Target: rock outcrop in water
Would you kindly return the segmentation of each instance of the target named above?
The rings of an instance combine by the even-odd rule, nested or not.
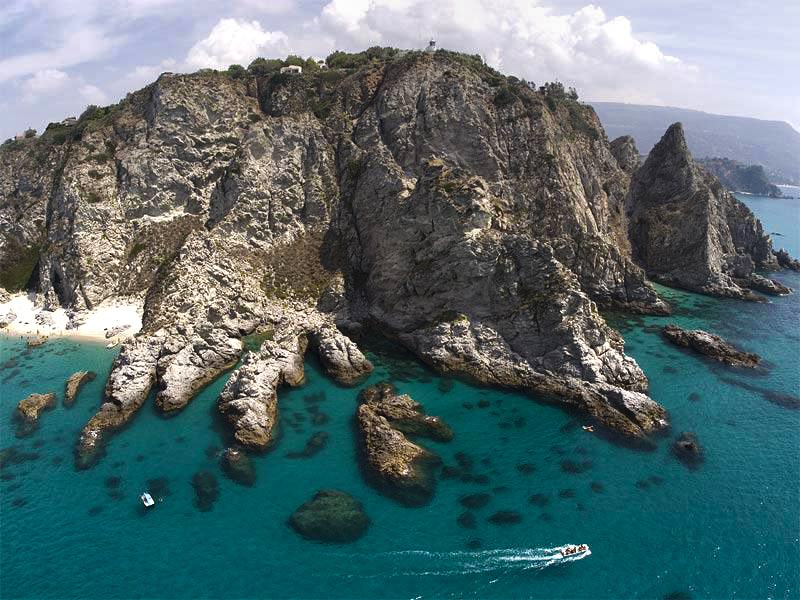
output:
[[[16,437],[24,437],[31,434],[36,430],[41,412],[45,410],[52,409],[55,405],[55,394],[51,393],[41,394],[35,393],[29,395],[18,403],[15,414],[15,418],[17,422],[17,426]]]
[[[694,162],[688,150],[681,124],[677,123],[670,127],[661,140],[652,150],[643,166],[633,174],[627,202],[630,237],[634,257],[654,279],[666,284],[713,295],[754,300],[764,299],[749,290],[749,286],[765,288],[760,278],[751,279],[756,269],[775,269],[780,266],[774,255],[770,239],[750,210],[723,187],[717,179]]]
[[[336,490],[321,490],[315,494],[313,498],[302,504],[289,518],[289,523],[292,528],[305,538],[317,541],[333,543],[348,543],[353,542],[363,536],[370,524],[370,519],[364,512],[362,504],[346,493]]]
[[[360,396],[361,403],[357,411],[356,419],[362,463],[367,479],[383,492],[405,504],[413,506],[423,505],[430,500],[435,490],[434,468],[441,461],[437,455],[407,439],[406,434],[427,437],[444,441],[452,439],[452,433],[448,426],[436,417],[425,415],[420,405],[406,395],[397,395],[390,384],[380,384],[364,389]]]
[[[96,374],[91,371],[78,371],[69,377],[65,385],[65,389],[63,403],[64,407],[71,407],[74,405],[77,395],[81,388],[85,383],[93,380],[96,378]]]
[[[700,330],[685,330],[671,323],[662,329],[662,333],[665,339],[678,346],[690,349],[698,353],[718,361],[735,367],[754,368],[760,363],[760,357],[756,354],[738,350],[716,335]]]
[[[648,379],[598,312],[598,306],[659,315],[668,312],[637,262],[662,282],[745,298],[751,294],[732,281],[778,264],[755,217],[694,168],[674,128],[638,171],[629,139],[609,144],[593,110],[553,85],[538,90],[503,76],[471,57],[448,52],[404,53],[386,49],[371,53],[359,66],[291,77],[261,68],[236,79],[224,73],[166,74],[113,107],[88,110],[74,126],[53,125],[41,136],[0,148],[0,285],[9,290],[31,289],[47,307],[67,306],[76,315],[113,297],[144,304],[143,329],[124,345],[107,381],[104,404],[82,430],[75,461],[82,468],[97,460],[108,435],[129,421],[155,387],[157,408],[167,414],[179,412],[203,386],[236,364],[245,350],[241,339],[256,331],[274,331],[277,337],[245,358],[227,382],[218,404],[239,444],[262,449],[272,440],[277,388],[301,379],[298,365],[307,339],[331,377],[350,385],[370,370],[369,363],[344,332],[371,326],[404,345],[437,370],[542,395],[588,413],[608,427],[639,440],[667,424],[664,410],[647,395]],[[666,204],[694,216],[676,221]],[[701,237],[699,223],[708,223],[709,241]]]

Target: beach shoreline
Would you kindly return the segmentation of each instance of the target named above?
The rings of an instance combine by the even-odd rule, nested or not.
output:
[[[85,311],[69,311],[60,307],[55,310],[45,310],[34,294],[19,293],[12,296],[6,302],[0,303],[0,335],[7,337],[18,337],[33,341],[41,341],[54,338],[66,338],[90,342],[102,342],[106,344],[117,344],[135,335],[142,327],[143,301],[133,298],[107,300],[91,310]]]

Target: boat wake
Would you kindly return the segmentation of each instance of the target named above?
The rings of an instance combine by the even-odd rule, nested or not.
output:
[[[590,550],[577,555],[564,557],[560,552],[571,545],[566,545],[550,548],[515,548],[472,551],[434,552],[419,550],[412,550],[375,553],[367,555],[347,555],[358,567],[358,574],[342,574],[349,578],[357,578],[411,576],[440,576],[461,575],[474,573],[507,572],[511,570],[539,570],[580,560],[592,554]],[[394,564],[394,571],[387,573],[386,564]],[[371,573],[373,564],[377,572]]]

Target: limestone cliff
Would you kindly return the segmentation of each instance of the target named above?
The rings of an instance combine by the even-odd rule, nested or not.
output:
[[[763,298],[746,289],[751,285],[758,286],[758,279],[751,282],[755,269],[774,269],[778,267],[771,242],[752,212],[723,187],[716,178],[695,164],[688,150],[681,124],[677,123],[670,127],[661,140],[652,150],[644,164],[633,176],[627,201],[631,241],[636,261],[643,266],[651,277],[666,284],[715,295],[752,299]]]
[[[276,387],[296,381],[307,340],[336,381],[352,384],[372,368],[345,331],[372,326],[400,342],[438,370],[538,393],[574,406],[626,435],[641,439],[666,424],[665,411],[648,396],[645,375],[598,312],[598,305],[639,312],[668,312],[634,259],[665,281],[672,272],[686,273],[698,288],[726,281],[729,270],[768,266],[772,253],[752,215],[720,192],[675,151],[654,152],[630,183],[635,149],[624,143],[611,147],[593,110],[552,85],[535,90],[519,80],[504,77],[472,57],[441,51],[434,53],[385,51],[353,67],[292,76],[257,69],[237,78],[224,73],[166,74],[111,108],[88,110],[73,126],[52,126],[40,138],[13,143],[0,149],[0,281],[6,289],[31,289],[47,304],[82,311],[112,297],[133,297],[144,304],[143,330],[123,347],[106,385],[106,401],[82,431],[75,459],[84,467],[99,457],[105,436],[128,421],[156,386],[156,406],[167,413],[179,410],[206,384],[236,364],[246,350],[241,338],[256,331],[265,343],[232,372],[218,405],[236,438],[265,448],[277,418]],[[663,217],[659,202],[703,185],[706,209],[725,238],[708,245],[692,239],[683,250],[694,258],[678,270],[652,251],[650,228]],[[713,244],[714,261],[702,258]]]

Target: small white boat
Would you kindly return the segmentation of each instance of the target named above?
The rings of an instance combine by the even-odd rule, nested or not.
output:
[[[148,492],[145,492],[141,494],[140,498],[142,502],[145,507],[149,507],[154,506],[155,502],[152,497]]]
[[[594,432],[594,426],[592,425],[585,425],[581,428],[585,431],[590,432]]]
[[[109,349],[113,348],[117,346],[119,342],[115,341],[108,343],[105,347]]]
[[[590,550],[587,544],[581,544],[579,545],[570,545],[566,546],[560,550],[561,556],[565,558],[570,557],[580,556],[590,554]]]

